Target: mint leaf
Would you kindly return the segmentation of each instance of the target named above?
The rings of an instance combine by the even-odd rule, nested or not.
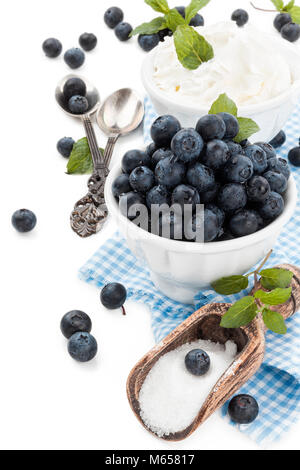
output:
[[[277,10],[280,11],[283,9],[284,5],[284,4],[283,0],[271,0]]]
[[[190,4],[186,7],[185,12],[185,18],[186,24],[189,24],[192,18],[197,14],[199,10],[206,6],[209,2],[211,0],[191,0]]]
[[[287,328],[283,318],[281,314],[279,313],[266,308],[264,308],[262,313],[263,319],[264,322],[267,327],[267,328],[276,333],[279,334],[283,335],[287,333]]]
[[[296,6],[294,6],[288,11],[291,16],[294,23],[300,24],[300,7]]]
[[[228,277],[224,277],[220,279],[213,283],[212,284],[213,289],[218,293],[222,295],[228,295],[235,294],[240,292],[248,287],[248,278],[244,276],[238,275]]]
[[[178,26],[174,35],[174,39],[177,55],[179,60],[185,68],[192,70],[196,69],[200,66],[202,62],[205,62],[211,59],[214,55],[212,47],[205,39],[205,38],[198,34],[195,29],[187,25]]]
[[[252,296],[246,296],[232,305],[226,313],[222,318],[220,325],[226,328],[238,328],[245,325],[249,324],[255,317],[258,311],[258,308]]]
[[[289,12],[293,7],[295,3],[295,0],[291,0],[287,5],[283,7],[282,11],[287,12]]]
[[[293,277],[293,273],[291,271],[280,268],[275,268],[271,269],[267,269],[260,272],[261,278],[260,282],[265,289],[271,290],[277,288],[285,288],[289,286]]]
[[[169,8],[167,0],[145,0],[145,3],[152,7],[155,11],[163,13],[168,13],[170,9]]]
[[[274,306],[275,305],[279,305],[283,304],[289,300],[291,296],[292,290],[292,288],[285,288],[287,289],[280,288],[276,288],[270,292],[266,292],[262,290],[258,290],[255,294],[254,297],[258,299],[263,303],[265,304]]]
[[[179,25],[183,25],[185,24],[185,20],[184,19],[176,9],[173,9],[169,11],[165,16],[166,23],[168,28],[170,28],[174,33]]]
[[[167,27],[167,25],[166,21],[164,17],[157,17],[152,20],[152,21],[144,23],[135,28],[130,35],[130,36],[134,36],[140,34],[145,35],[149,35],[154,34],[163,29]]]
[[[249,138],[250,136],[254,134],[260,130],[259,126],[253,120],[249,118],[237,117],[238,120],[240,128],[238,135],[236,136],[234,140],[238,143],[244,140]]]
[[[226,112],[231,114],[235,116],[237,116],[237,111],[238,113],[237,107],[233,100],[231,100],[225,93],[220,95],[219,96],[216,101],[212,104],[209,114],[217,114],[221,112]]]
[[[88,142],[86,136],[76,142],[73,147],[71,154],[68,161],[67,168],[67,174],[91,174],[93,171],[93,163]],[[103,149],[99,149],[102,151],[103,153]]]

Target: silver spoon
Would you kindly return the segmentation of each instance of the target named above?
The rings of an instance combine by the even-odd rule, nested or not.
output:
[[[124,88],[115,92],[108,97],[101,106],[97,114],[97,121],[100,128],[108,136],[108,140],[103,156],[105,165],[108,169],[115,145],[119,137],[128,134],[137,128],[143,120],[145,111],[143,102],[134,90],[128,88]]]
[[[71,74],[62,79],[57,86],[55,93],[56,101],[67,115],[81,119],[84,126],[93,161],[94,170],[92,175],[88,181],[88,193],[76,203],[70,217],[71,228],[80,236],[84,238],[96,233],[100,230],[107,216],[107,210],[104,198],[103,191],[106,177],[108,173],[103,157],[100,151],[91,121],[91,117],[96,113],[100,106],[100,97],[98,91],[89,81],[82,77]],[[85,82],[87,89],[86,97],[89,103],[89,110],[83,115],[79,115],[71,113],[68,108],[68,104],[62,91],[67,80],[76,77],[81,78]]]

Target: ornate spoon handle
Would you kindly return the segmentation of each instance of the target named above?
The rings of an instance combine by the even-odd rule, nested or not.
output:
[[[106,168],[108,168],[110,163],[114,148],[117,141],[120,136],[120,134],[109,135],[108,141],[104,152],[104,160]]]

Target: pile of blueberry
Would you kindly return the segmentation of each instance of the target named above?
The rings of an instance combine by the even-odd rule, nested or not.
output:
[[[63,89],[63,93],[66,104],[69,111],[74,114],[79,114],[77,115],[83,114],[87,112],[89,108],[89,103],[87,97],[86,98],[87,93],[87,89],[86,85],[84,81],[78,77],[74,77],[69,79],[68,79],[64,85]]]
[[[92,327],[92,323],[90,317],[85,313],[79,310],[75,310],[69,312],[63,316],[60,326],[62,334],[68,339],[68,351],[72,358],[80,362],[87,362],[91,360],[96,356],[98,348],[96,339],[90,334]]]
[[[229,240],[249,235],[263,228],[274,220],[283,212],[285,203],[283,197],[287,189],[290,170],[286,159],[277,158],[274,148],[270,144],[263,142],[252,144],[247,140],[238,144],[233,140],[239,132],[239,123],[233,115],[226,113],[204,115],[199,120],[195,128],[183,128],[175,117],[168,115],[158,117],[151,127],[151,134],[153,141],[144,151],[132,150],[124,154],[122,161],[122,174],[116,178],[112,185],[113,196],[118,200],[121,213],[131,219],[130,208],[136,204],[147,205],[149,217],[148,226],[151,231],[150,209],[152,205],[175,204],[182,209],[189,204],[194,212],[191,221],[183,220],[182,212],[170,211],[167,218],[160,216],[158,235],[165,237],[163,227],[167,223],[171,226],[170,238],[188,241],[195,241],[194,233],[201,222],[194,211],[197,204],[204,204],[204,242]],[[192,227],[191,234],[181,231],[180,227]]]
[[[97,44],[97,37],[92,33],[83,33],[79,38],[79,43],[82,49],[78,48],[72,48],[67,50],[64,55],[64,59],[66,63],[70,68],[75,69],[79,68],[83,64],[85,60],[85,54],[83,51],[89,52],[95,48]],[[43,43],[42,47],[44,52],[47,57],[52,58],[56,58],[61,54],[62,50],[62,44],[58,39],[54,38],[47,38]]]
[[[300,25],[293,22],[292,18],[289,13],[280,13],[275,17],[274,22],[274,26],[284,39],[288,40],[289,42],[293,42],[297,41],[300,37]]]
[[[133,30],[132,26],[128,23],[123,21],[124,17],[123,11],[118,7],[111,7],[104,13],[104,22],[109,28],[114,29],[116,37],[121,41],[124,42],[130,39],[130,35]]]

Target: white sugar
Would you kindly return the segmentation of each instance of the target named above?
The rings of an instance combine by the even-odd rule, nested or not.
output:
[[[186,344],[162,356],[154,366],[146,378],[140,392],[139,399],[141,411],[141,416],[146,426],[160,437],[183,430],[190,425],[197,415],[210,392],[221,376],[232,363],[237,353],[237,347],[232,341],[228,341],[225,346],[204,340],[199,340],[192,343]],[[207,352],[210,357],[211,363],[208,373],[203,376],[195,376],[188,372],[185,366],[185,355],[193,349],[202,349]]]

